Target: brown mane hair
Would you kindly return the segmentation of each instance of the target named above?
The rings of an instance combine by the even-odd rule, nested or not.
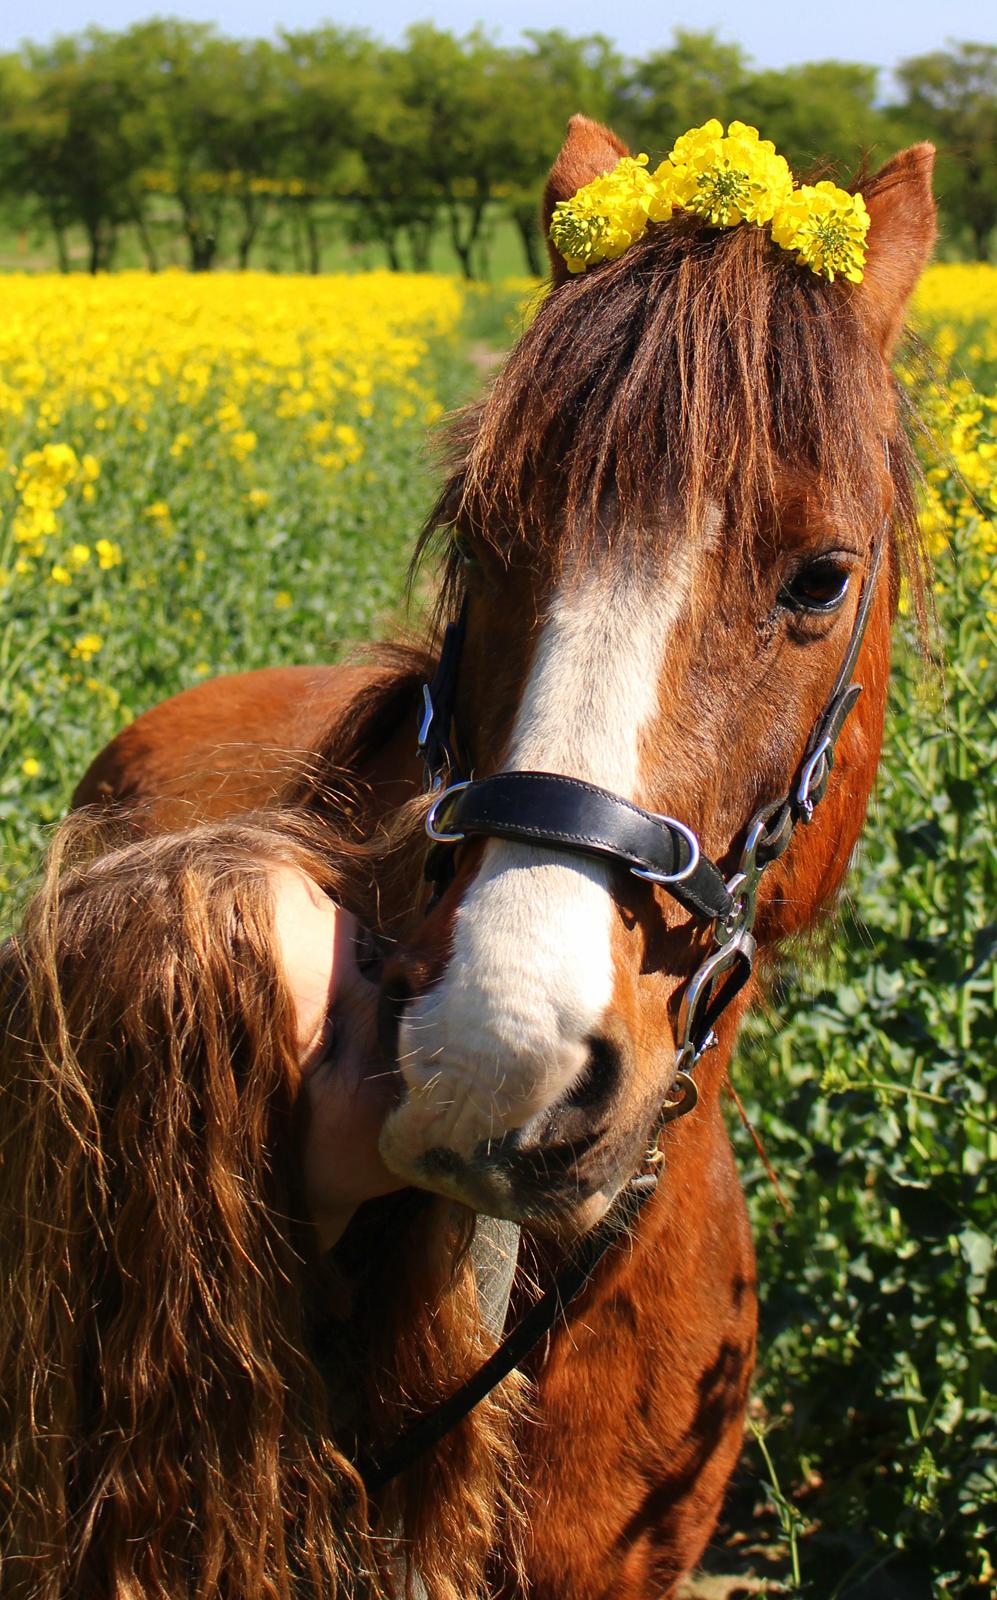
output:
[[[270,866],[287,861],[347,900],[361,853],[303,816],[266,814],[139,840],[82,814],[62,824],[20,931],[0,948],[0,1581],[5,1600],[191,1600],[313,1600],[390,1594],[407,1565],[419,1571],[433,1600],[463,1600],[482,1593],[511,1460],[511,1392],[495,1396],[398,1486],[373,1521],[352,1459],[391,1440],[406,1419],[458,1385],[490,1350],[479,1329],[465,1212],[424,1195],[402,1194],[359,1213],[340,1260],[318,1261],[295,1181],[297,1065],[291,1001],[273,952]],[[334,1413],[336,1391],[361,1397],[345,1421]]]
[[[618,259],[562,284],[547,295],[484,402],[459,416],[450,432],[451,473],[422,536],[420,552],[437,529],[459,528],[502,549],[519,540],[551,550],[597,539],[660,535],[667,509],[676,528],[695,525],[712,504],[742,549],[779,506],[779,491],[787,473],[802,477],[841,520],[868,526],[883,444],[887,444],[894,487],[894,523],[915,587],[923,575],[916,528],[913,454],[875,341],[865,327],[855,287],[841,280],[831,283],[798,266],[792,254],[774,247],[763,230],[745,225],[720,232],[686,216],[653,228]],[[445,604],[451,606],[459,574],[451,556]]]

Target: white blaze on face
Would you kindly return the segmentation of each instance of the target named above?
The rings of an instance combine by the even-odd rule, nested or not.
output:
[[[455,916],[454,953],[439,986],[407,1007],[400,1030],[399,1061],[410,1095],[388,1122],[381,1146],[390,1164],[403,1169],[423,1151],[442,1145],[468,1157],[483,1142],[524,1124],[559,1100],[587,1064],[590,1041],[613,995],[611,867],[540,848],[493,840],[486,847],[480,870]],[[638,787],[640,736],[657,714],[661,664],[688,589],[689,565],[676,553],[666,591],[617,574],[596,574],[561,587],[542,632],[512,734],[506,769],[539,770],[577,777],[632,799]]]

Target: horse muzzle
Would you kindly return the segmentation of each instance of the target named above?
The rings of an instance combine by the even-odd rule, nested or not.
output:
[[[407,1093],[385,1122],[380,1141],[381,1156],[390,1169],[411,1184],[447,1195],[479,1212],[558,1232],[581,1233],[598,1222],[645,1155],[661,1094],[643,1095],[633,1104],[633,1050],[628,1031],[619,1019],[606,1018],[600,1034],[586,1041],[568,1087],[550,1098],[551,1077],[542,1063],[497,1059],[468,1072],[469,1063],[419,1049],[419,1017],[404,1019],[398,1035],[398,1058]],[[391,1029],[398,1002],[389,995],[383,1003],[386,1031]]]

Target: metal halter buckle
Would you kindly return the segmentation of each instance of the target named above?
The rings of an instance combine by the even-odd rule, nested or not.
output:
[[[423,684],[423,710],[417,734],[417,749],[421,754],[425,749],[429,735],[435,717],[435,713],[430,684]]]
[[[826,761],[832,746],[831,736],[824,736],[804,766],[794,798],[802,814],[804,822],[809,824],[813,816],[815,802],[810,795],[810,791],[822,763]]]
[[[686,866],[676,873],[664,874],[653,870],[631,866],[630,871],[635,877],[653,884],[666,885],[681,882],[689,878],[697,869],[701,856],[701,848],[696,834],[687,826],[673,818],[657,813],[648,813],[665,826],[676,830],[685,838],[690,850],[690,859]]]
[[[759,866],[757,860],[758,849],[766,834],[773,808],[769,806],[757,813],[750,824],[737,870],[725,886],[734,903],[734,908],[718,930],[717,943],[724,949],[746,931],[750,931],[754,923],[758,890],[764,868]]]
[[[681,1004],[677,1066],[693,1065],[707,1051],[715,1046],[717,1041],[712,1029],[697,1044],[696,1027],[700,1009],[708,1003],[715,982],[739,961],[746,961],[749,967],[753,965],[755,950],[754,940],[748,927],[744,927],[716,948],[697,969],[688,982]]]
[[[468,787],[470,780],[462,780],[442,790],[433,802],[426,817],[425,830],[430,839],[437,843],[457,843],[463,841],[464,837],[463,833],[448,833],[437,830],[436,819],[440,809],[449,798],[459,791]]]

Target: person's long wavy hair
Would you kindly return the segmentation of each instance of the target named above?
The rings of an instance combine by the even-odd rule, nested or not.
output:
[[[489,1399],[373,1509],[353,1463],[358,1451],[376,1455],[408,1418],[457,1386],[492,1348],[480,1328],[466,1247],[471,1218],[444,1202],[410,1192],[363,1207],[335,1256],[319,1260],[295,1179],[302,1116],[292,1002],[275,956],[271,867],[291,863],[347,902],[356,847],[330,841],[320,824],[286,814],[192,827],[184,833],[124,842],[88,818],[70,818],[59,830],[20,930],[0,948],[0,1595],[6,1600],[322,1600],[410,1590],[417,1571],[432,1600],[468,1600],[485,1592],[488,1555],[512,1517],[514,1388]],[[337,1414],[336,1394],[353,1395],[353,1416]]]

